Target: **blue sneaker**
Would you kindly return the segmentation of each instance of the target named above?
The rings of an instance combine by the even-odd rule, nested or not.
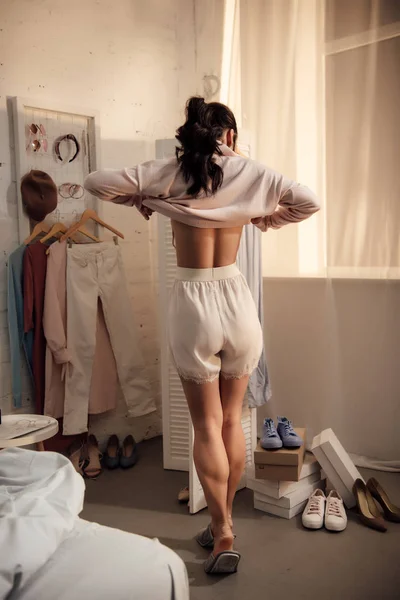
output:
[[[267,417],[264,422],[262,434],[261,443],[262,448],[268,450],[272,450],[282,448],[282,441],[278,434],[273,420]]]
[[[302,438],[294,431],[292,424],[286,417],[278,417],[278,424],[277,431],[282,441],[285,448],[298,448],[302,446],[303,442]]]

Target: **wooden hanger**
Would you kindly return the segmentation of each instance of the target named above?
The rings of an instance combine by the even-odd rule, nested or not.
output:
[[[40,242],[43,243],[52,238],[57,236],[58,233],[64,233],[67,231],[67,227],[63,223],[59,222],[56,222],[52,227],[48,233],[42,238],[41,238]],[[46,255],[48,255],[50,251],[50,248],[52,244],[50,244],[46,251]]]
[[[65,234],[61,236],[60,241],[64,241],[74,233],[80,229],[88,220],[92,220],[121,238],[124,239],[124,235],[120,232],[100,219],[96,212],[92,209],[86,209],[82,215],[80,220],[76,223],[72,225]]]
[[[56,237],[58,233],[63,233],[61,234],[67,233],[68,229],[65,224],[61,222],[56,222],[50,230],[39,242],[44,243],[51,238]],[[82,234],[96,242],[100,242],[101,240],[92,234],[82,225],[75,233],[82,233]],[[77,241],[76,235],[73,233],[70,237],[73,241]],[[46,253],[48,254],[49,249]]]
[[[37,223],[33,229],[33,230],[29,237],[25,239],[24,244],[27,245],[31,243],[36,237],[42,233],[46,233],[47,234],[50,229],[50,225],[44,221]]]
[[[80,233],[84,235],[95,242],[101,242],[101,240],[93,234],[87,230],[85,226],[81,225],[76,231],[76,233]],[[74,234],[71,235],[74,236]]]
[[[45,236],[41,238],[40,242],[43,243],[55,236],[59,233],[64,233],[67,231],[67,227],[61,222],[56,222],[52,227]]]

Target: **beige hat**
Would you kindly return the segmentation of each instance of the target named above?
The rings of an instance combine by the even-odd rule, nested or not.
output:
[[[57,206],[58,196],[58,192],[57,187],[51,177],[45,172],[37,170],[32,170],[24,176],[21,181],[21,192],[23,205],[28,216],[35,221],[41,222],[47,215],[55,210]]]

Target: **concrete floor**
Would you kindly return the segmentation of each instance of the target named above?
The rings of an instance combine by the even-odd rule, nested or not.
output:
[[[160,438],[141,444],[141,460],[132,471],[105,472],[97,481],[87,483],[86,501],[82,518],[146,536],[159,538],[162,543],[176,551],[186,563],[190,581],[192,600],[279,600],[283,598],[315,600],[381,600],[400,598],[400,524],[388,523],[388,533],[379,533],[360,524],[355,513],[348,512],[349,525],[343,533],[333,534],[326,531],[307,531],[301,527],[301,515],[289,521],[264,514],[253,509],[251,490],[243,490],[237,497],[234,517],[237,540],[236,548],[243,555],[239,571],[236,575],[224,578],[206,577],[201,565],[207,555],[193,539],[195,533],[209,522],[206,511],[194,516],[188,515],[187,508],[176,501],[177,492],[187,483],[187,474],[178,472],[167,472],[162,469],[162,444]],[[400,506],[400,475],[362,471],[366,477],[373,475],[378,478],[396,504]]]

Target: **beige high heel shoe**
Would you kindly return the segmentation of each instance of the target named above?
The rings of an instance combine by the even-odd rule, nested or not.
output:
[[[400,508],[394,505],[391,501],[388,495],[379,482],[374,478],[370,478],[367,483],[367,487],[376,501],[380,504],[383,510],[386,519],[390,521],[400,523]]]
[[[71,444],[68,450],[67,454],[69,459],[77,472],[83,477],[83,468],[84,464],[83,451],[83,445],[81,441],[77,440]]]
[[[353,492],[355,496],[358,508],[360,521],[366,526],[381,532],[386,532],[387,528],[383,519],[369,489],[361,479],[357,479],[354,484],[353,488]]]
[[[99,450],[98,442],[95,436],[91,434],[88,438],[86,446],[87,459],[87,463],[83,470],[85,476],[89,479],[94,479],[98,478],[101,474],[103,470],[101,464],[101,460],[102,456]]]

